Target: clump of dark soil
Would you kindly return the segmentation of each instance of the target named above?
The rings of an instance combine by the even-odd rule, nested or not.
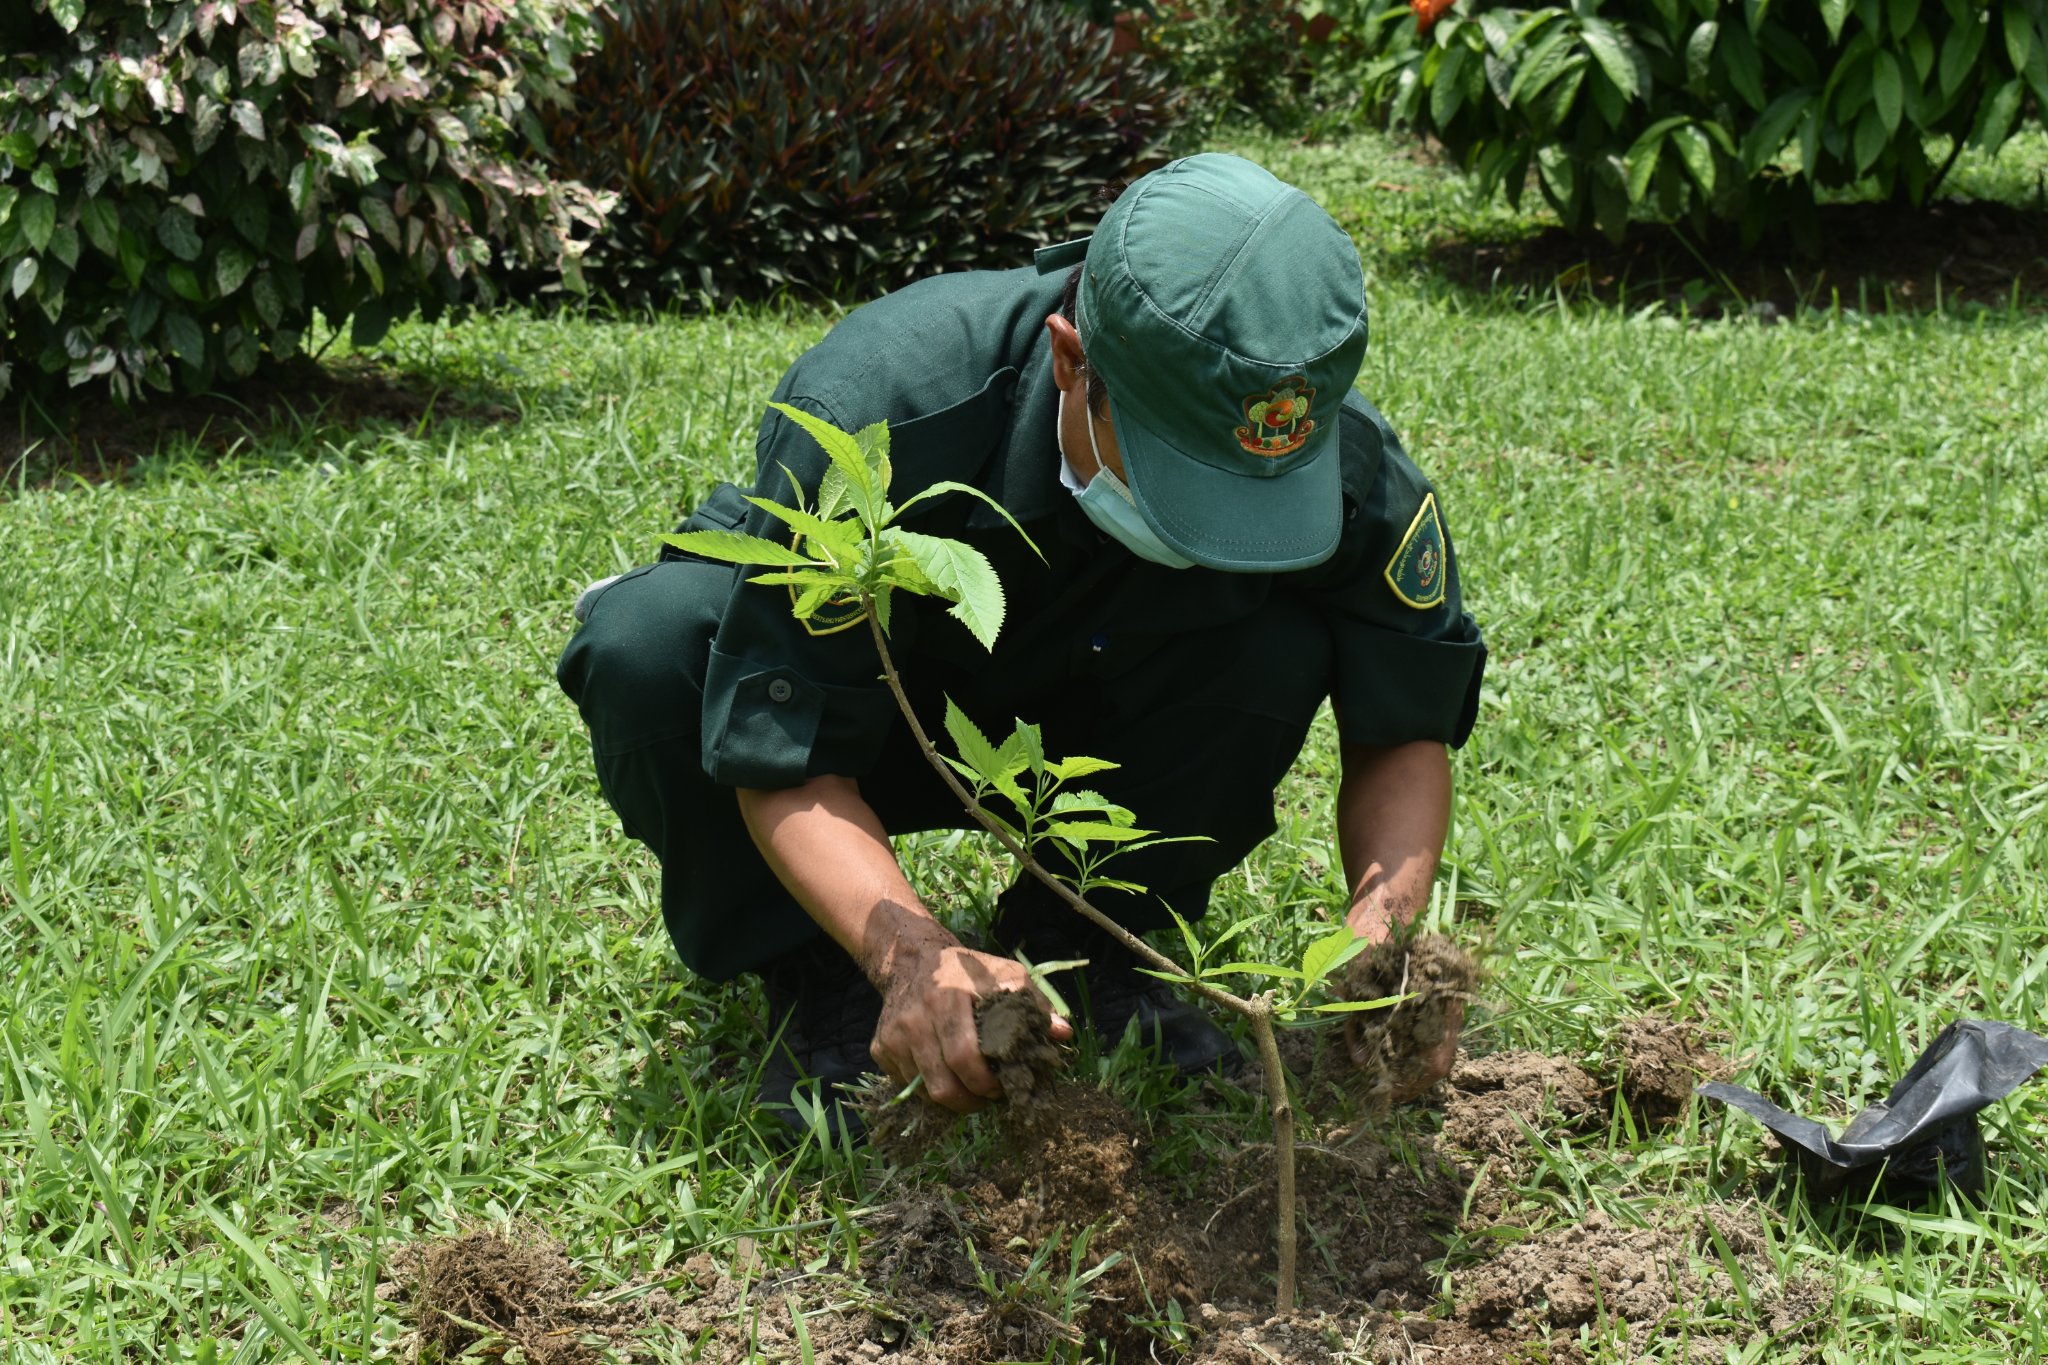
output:
[[[1625,1023],[1619,1039],[1621,1096],[1639,1122],[1652,1125],[1673,1122],[1683,1115],[1696,1086],[1706,1080],[1725,1080],[1733,1073],[1727,1062],[1708,1048],[1697,1029],[1690,1024],[1644,1016]]]
[[[483,1341],[489,1354],[502,1355],[516,1347],[532,1365],[580,1365],[598,1359],[598,1348],[622,1346],[677,1316],[674,1300],[661,1288],[619,1300],[603,1300],[584,1294],[584,1282],[558,1246],[538,1238],[512,1240],[487,1230],[401,1248],[389,1260],[388,1271],[398,1296],[409,1300],[418,1316],[420,1344],[440,1360],[453,1360]]]
[[[1464,1365],[1531,1358],[1523,1353],[1538,1340],[1546,1351],[1536,1358],[1568,1365],[1585,1359],[1577,1338],[1580,1329],[1597,1325],[1606,1337],[1625,1336],[1635,1351],[1657,1338],[1687,1338],[1689,1358],[1703,1362],[1724,1360],[1729,1343],[1722,1322],[1742,1295],[1718,1254],[1712,1235],[1717,1232],[1744,1276],[1758,1319],[1753,1325],[1783,1336],[1800,1327],[1799,1297],[1783,1295],[1760,1255],[1764,1242],[1754,1209],[1710,1212],[1674,1210],[1662,1221],[1631,1226],[1592,1209],[1582,1221],[1511,1243],[1493,1258],[1454,1276],[1448,1316],[1383,1322],[1374,1335],[1383,1359],[1420,1359]]]
[[[1360,954],[1347,965],[1337,992],[1342,999],[1357,1001],[1406,996],[1398,1005],[1348,1016],[1346,1034],[1351,1059],[1361,1076],[1368,1107],[1382,1111],[1395,1097],[1413,1092],[1419,1085],[1419,1074],[1458,1024],[1478,981],[1479,972],[1472,958],[1445,936],[1425,933],[1405,942],[1379,945]]]
[[[1005,1101],[1015,1109],[1039,1108],[1048,1104],[1064,1057],[1051,1036],[1049,1017],[1033,998],[1021,992],[1003,992],[981,999],[976,1008],[976,1025],[981,1048],[1003,1088]]]
[[[1474,1058],[1462,1058],[1449,1077],[1442,1138],[1451,1147],[1486,1158],[1510,1158],[1527,1148],[1530,1133],[1559,1128],[1579,1132],[1602,1121],[1605,1113],[1605,1089],[1583,1069],[1568,1060],[1528,1051],[1510,1051]]]

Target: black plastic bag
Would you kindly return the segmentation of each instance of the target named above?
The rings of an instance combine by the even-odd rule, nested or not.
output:
[[[2011,1093],[2048,1064],[2048,1040],[2008,1024],[1991,1021],[1957,1021],[1947,1026],[1885,1099],[1860,1112],[1837,1139],[1820,1123],[1790,1113],[1750,1090],[1723,1082],[1704,1083],[1694,1092],[1743,1110],[1782,1139],[1787,1157],[1804,1177],[1808,1191],[1823,1198],[1870,1195],[1886,1202],[1914,1202],[1946,1183],[1965,1195],[1977,1195],[1985,1181],[1985,1149],[1976,1116],[1979,1110]]]

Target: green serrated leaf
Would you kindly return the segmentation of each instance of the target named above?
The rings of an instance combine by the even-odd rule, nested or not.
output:
[[[768,406],[793,421],[816,441],[845,481],[848,503],[871,531],[880,529],[879,509],[888,490],[876,486],[856,437],[825,420],[790,404],[771,401]]]
[[[985,649],[992,650],[1004,616],[1004,598],[1000,581],[986,557],[978,550],[961,542],[901,530],[892,532],[893,539],[937,588],[941,596],[955,603],[949,612],[963,623]]]
[[[1000,770],[1000,762],[996,748],[966,714],[948,696],[943,724],[971,775],[992,786]]]
[[[962,493],[980,500],[1002,516],[1042,561],[1043,554],[1011,514],[997,501],[981,489],[956,481],[941,481],[931,485],[911,498],[895,511],[898,519],[913,506],[927,498],[946,493]]]
[[[1339,925],[1336,929],[1310,943],[1304,953],[1301,969],[1302,979],[1310,985],[1321,981],[1328,973],[1357,955],[1368,945],[1368,940],[1357,934],[1347,925]]]
[[[1087,756],[1070,756],[1047,765],[1047,771],[1057,781],[1064,782],[1099,772],[1117,769],[1120,765],[1109,761]]]
[[[887,422],[876,422],[862,428],[854,433],[857,446],[876,489],[884,494],[892,486],[893,471],[890,459],[890,437]]]
[[[1060,839],[1077,847],[1083,847],[1090,842],[1127,843],[1144,837],[1153,832],[1105,822],[1079,822],[1054,820],[1047,823],[1042,829],[1046,836]]]
[[[798,532],[819,554],[812,556],[829,558],[836,566],[847,567],[855,561],[866,538],[864,528],[855,520],[830,521],[799,509],[786,506],[765,498],[750,495],[745,499]]]
[[[793,566],[809,566],[815,564],[813,560],[780,543],[738,532],[722,530],[706,530],[670,534],[663,537],[665,543],[706,558],[735,563]]]

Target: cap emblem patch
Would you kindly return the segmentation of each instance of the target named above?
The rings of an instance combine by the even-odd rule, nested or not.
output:
[[[1268,458],[1278,458],[1300,449],[1317,425],[1308,416],[1315,389],[1306,386],[1304,377],[1296,376],[1282,381],[1264,394],[1245,397],[1242,405],[1247,424],[1236,428],[1235,435],[1240,446],[1249,453]]]
[[[1397,597],[1411,608],[1426,609],[1439,605],[1445,597],[1445,547],[1443,534],[1432,491],[1425,497],[1400,544],[1384,570],[1384,577]]]

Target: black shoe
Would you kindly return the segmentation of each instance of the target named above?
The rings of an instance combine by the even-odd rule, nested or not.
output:
[[[1024,937],[1023,948],[1033,962],[1087,958],[1089,965],[1053,983],[1065,990],[1067,980],[1074,980],[1072,1003],[1085,1017],[1074,1022],[1090,1027],[1106,1047],[1116,1047],[1135,1021],[1139,1044],[1156,1049],[1160,1057],[1184,1077],[1234,1074],[1245,1061],[1235,1041],[1197,1004],[1184,1000],[1172,985],[1138,971],[1139,959],[1100,931],[1076,917],[1072,926],[1042,927]]]
[[[823,1104],[828,1131],[835,1145],[848,1133],[856,1142],[865,1137],[866,1125],[846,1092],[875,1067],[869,1050],[878,1024],[882,998],[848,955],[827,937],[777,958],[763,973],[769,1008],[772,1045],[762,1075],[757,1099],[799,1139],[813,1132],[807,1113],[797,1107],[799,1094],[807,1110]]]

